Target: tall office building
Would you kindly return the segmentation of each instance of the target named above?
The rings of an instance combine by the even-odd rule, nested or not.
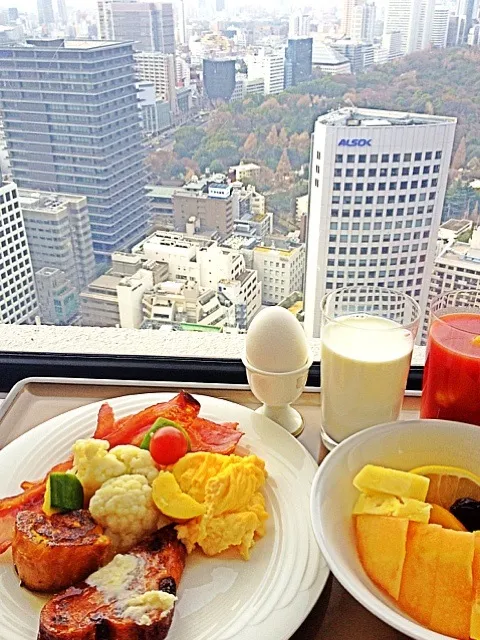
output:
[[[338,40],[332,43],[332,48],[343,55],[350,61],[352,73],[358,73],[363,71],[374,64],[374,51],[372,43],[354,41],[349,39],[344,39],[342,40]]]
[[[298,37],[289,39],[286,51],[286,62],[291,64],[291,84],[295,86],[300,83],[310,80],[312,76],[312,60],[313,38]]]
[[[245,62],[247,66],[247,81],[263,80],[263,87],[265,95],[281,93],[284,89],[285,85],[285,59],[284,54],[276,51],[270,53],[262,50],[257,54],[245,56]]]
[[[92,238],[86,198],[87,197],[19,189],[19,195],[34,272],[38,271],[45,267],[56,268],[63,272],[70,282],[79,291],[90,283],[96,275]]]
[[[353,16],[354,8],[360,3],[359,0],[343,0],[341,23],[340,31],[343,36],[347,37],[351,37],[352,28],[353,22]]]
[[[177,40],[180,45],[184,45],[187,44],[186,20],[185,11],[185,0],[177,0],[175,8],[176,26]]]
[[[310,34],[311,20],[311,16],[305,13],[301,10],[293,12],[290,16],[289,21],[289,30],[288,34],[289,38],[300,37],[308,37]]]
[[[463,20],[459,16],[450,14],[449,18],[447,34],[447,40],[446,47],[454,47],[458,45],[459,41],[460,33],[463,32]]]
[[[460,18],[462,24],[461,31],[459,35],[459,45],[467,42],[469,32],[477,15],[478,9],[478,0],[458,0],[456,13]]]
[[[54,14],[52,0],[37,0],[37,9],[39,25],[42,26],[47,26],[55,23]]]
[[[236,60],[233,58],[221,58],[217,59],[203,59],[203,83],[205,92],[209,100],[214,101],[220,100],[227,101],[231,99],[235,86],[235,70]]]
[[[57,0],[57,11],[59,20],[61,24],[66,25],[68,21],[68,17],[66,5],[66,1],[64,0]]]
[[[148,52],[175,53],[175,32],[173,8],[172,3],[136,2],[113,2],[111,6],[114,39],[120,41],[132,41],[135,50]]]
[[[402,56],[402,37],[399,31],[392,32],[383,34],[382,39],[382,49],[386,50],[387,54],[387,60],[392,60],[398,58]]]
[[[0,103],[13,175],[21,188],[87,196],[94,248],[97,262],[108,262],[110,254],[116,249],[127,247],[143,235],[148,223],[148,215],[145,192],[146,176],[132,47],[131,43],[108,43],[97,41],[31,40],[27,46],[0,47],[0,65],[12,78],[0,88]],[[29,97],[19,102],[17,95],[28,90]]]
[[[354,40],[370,43],[374,42],[376,15],[376,5],[373,3],[367,3],[365,2],[354,7],[352,15],[351,28],[351,33],[350,37]]]
[[[431,33],[431,45],[437,48],[445,48],[447,45],[448,29],[449,25],[450,11],[448,7],[439,5],[435,5]]]
[[[0,174],[0,324],[20,324],[33,322],[38,310],[33,271],[21,208],[18,197],[17,185],[13,183],[2,184]]]
[[[430,42],[432,22],[433,22],[433,12],[435,4],[435,0],[388,0],[384,25],[384,32],[385,34],[397,31],[401,32],[402,42],[402,54],[407,54],[427,48]]]
[[[445,193],[456,124],[456,118],[430,116],[378,110],[344,108],[319,117],[316,122],[312,140],[305,302],[305,327],[308,333],[318,337],[320,330],[320,300],[326,292],[344,286],[357,284],[383,286],[402,291],[414,297],[424,309],[426,305]]]

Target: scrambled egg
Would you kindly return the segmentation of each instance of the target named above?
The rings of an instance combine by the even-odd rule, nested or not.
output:
[[[243,559],[248,559],[250,551],[255,542],[255,536],[262,537],[265,533],[265,522],[268,517],[265,507],[265,500],[260,490],[267,476],[264,461],[254,455],[245,457],[199,452],[187,454],[170,469],[182,491],[204,505],[206,513],[176,526],[178,535],[190,553],[197,544],[207,555],[215,555],[231,547],[237,547]]]

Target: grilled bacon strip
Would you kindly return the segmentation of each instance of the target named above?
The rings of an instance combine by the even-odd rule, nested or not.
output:
[[[83,582],[56,595],[43,607],[40,617],[38,640],[164,640],[172,624],[174,608],[166,612],[156,611],[149,614],[150,624],[138,622],[122,615],[122,606],[117,599],[109,599],[96,587]],[[186,553],[184,545],[178,540],[173,526],[169,526],[156,532],[131,550],[129,554],[142,560],[135,572],[133,580],[127,588],[132,591],[132,596],[139,595],[152,590],[166,591],[175,595],[184,568]]]

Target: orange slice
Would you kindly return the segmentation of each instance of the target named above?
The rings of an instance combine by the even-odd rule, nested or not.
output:
[[[459,531],[467,531],[463,524],[449,511],[443,507],[433,503],[430,513],[429,524],[438,524],[444,528]]]
[[[429,465],[414,469],[410,472],[427,477],[431,480],[425,501],[449,509],[458,498],[471,498],[475,500],[480,500],[480,477],[465,469],[454,467],[439,465]]]

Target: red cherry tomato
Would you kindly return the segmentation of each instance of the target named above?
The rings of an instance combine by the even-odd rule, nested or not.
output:
[[[152,456],[156,463],[160,465],[170,465],[175,463],[188,452],[188,443],[186,437],[179,429],[170,426],[166,426],[155,432],[152,436],[149,449]]]

